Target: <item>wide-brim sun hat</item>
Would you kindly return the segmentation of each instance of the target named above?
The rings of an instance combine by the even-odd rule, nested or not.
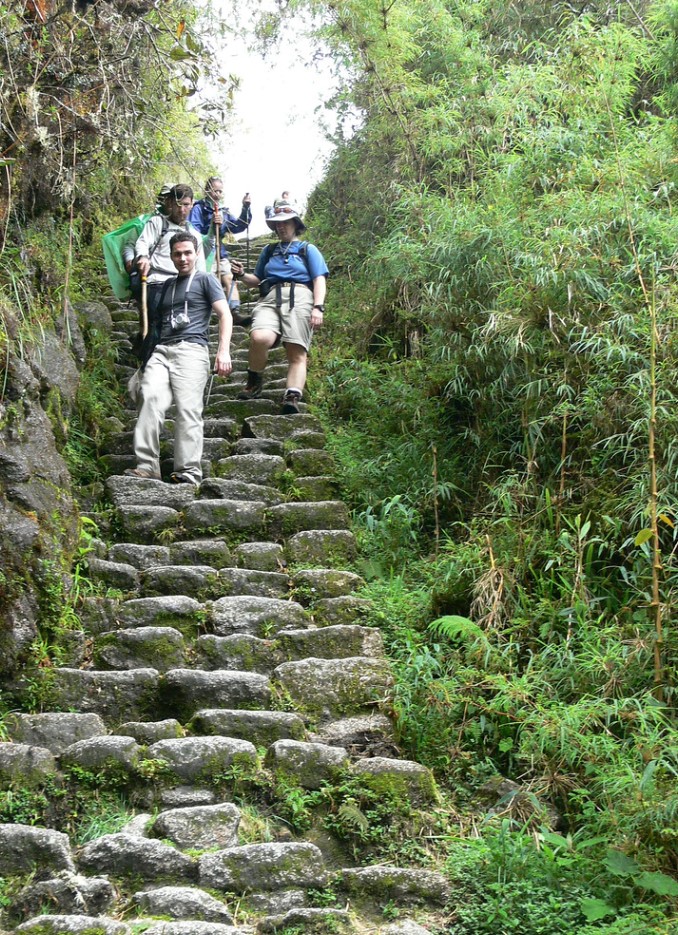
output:
[[[302,231],[306,229],[300,214],[296,206],[290,203],[281,201],[277,201],[271,206],[267,206],[265,210],[265,220],[267,225],[271,230],[275,230],[275,224],[277,223],[295,219],[299,222],[297,226]]]

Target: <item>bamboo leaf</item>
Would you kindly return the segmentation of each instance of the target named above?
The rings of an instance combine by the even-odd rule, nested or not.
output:
[[[652,529],[647,529],[647,528],[640,531],[636,536],[633,543],[637,546],[641,546],[647,542],[652,538],[653,534]]]

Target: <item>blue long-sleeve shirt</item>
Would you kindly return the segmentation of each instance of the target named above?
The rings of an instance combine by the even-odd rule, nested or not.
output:
[[[189,216],[189,222],[203,234],[213,234],[214,230],[214,206],[211,199],[205,198],[196,201]],[[224,219],[220,229],[222,239],[227,233],[235,234],[246,230],[251,222],[252,216],[250,206],[244,203],[240,215],[236,217],[223,208],[221,212]],[[226,258],[229,254],[222,240],[221,245],[221,256]]]

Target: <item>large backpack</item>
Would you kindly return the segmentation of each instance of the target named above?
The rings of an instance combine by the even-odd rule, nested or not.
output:
[[[136,242],[148,220],[156,215],[144,214],[131,219],[115,230],[102,236],[102,245],[109,281],[114,294],[121,301],[129,300],[135,293],[130,280],[130,276],[125,267],[122,257],[122,251],[125,245],[131,242]],[[198,231],[193,230],[195,237],[202,237],[207,269],[211,269],[213,258],[213,253],[208,254],[210,237],[201,235]],[[149,253],[149,259],[158,245],[169,229],[169,220],[166,215],[162,215],[162,227],[161,234]]]
[[[310,278],[311,276],[307,254],[308,242],[304,241],[301,241],[301,245],[296,255],[302,258],[303,260]],[[279,246],[279,242],[274,242],[266,245],[263,252],[262,257],[265,266],[271,258],[276,247]]]

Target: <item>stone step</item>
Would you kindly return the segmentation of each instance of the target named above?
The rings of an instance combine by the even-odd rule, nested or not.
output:
[[[16,743],[47,748],[52,754],[59,754],[75,742],[106,734],[106,727],[99,715],[67,712],[46,712],[34,714],[12,713],[6,716],[5,724],[10,740]]]
[[[320,421],[313,415],[299,413],[294,415],[282,416],[257,415],[245,419],[243,425],[243,433],[244,437],[263,438],[272,438],[282,441],[312,435],[322,437],[322,442],[308,447],[324,447],[324,435]]]
[[[183,634],[174,628],[166,627],[140,627],[136,629],[117,630],[103,633],[94,639],[92,659],[97,669],[126,670],[151,667],[161,672],[174,668],[186,667],[188,655],[186,643]]]
[[[154,506],[168,508],[179,511],[185,508],[196,496],[195,488],[189,484],[170,485],[158,480],[143,478],[115,475],[108,478],[105,484],[106,490],[111,501],[116,507],[129,506]]]
[[[40,915],[21,924],[14,930],[23,935],[132,935],[132,929],[126,924],[104,916],[93,916],[77,914],[54,915],[49,914]]]
[[[357,552],[357,545],[354,534],[347,529],[313,529],[296,533],[288,538],[285,548],[286,557],[290,563],[301,564],[321,565],[325,567],[346,564],[355,559]]]
[[[295,572],[291,577],[292,590],[299,602],[307,606],[314,605],[316,601],[350,595],[354,591],[364,586],[364,580],[357,574],[339,569],[303,569]]]
[[[288,537],[296,533],[311,530],[327,530],[348,529],[350,525],[350,520],[347,508],[344,501],[331,501],[299,502],[283,503],[272,507],[267,511],[268,527],[274,538],[283,537]]]
[[[126,880],[136,883],[196,883],[200,874],[198,861],[170,845],[163,842],[125,833],[117,833],[102,836],[81,848],[78,861],[80,869],[91,874],[104,874],[116,880]]]
[[[247,740],[214,735],[162,740],[148,747],[147,754],[151,759],[162,760],[166,764],[163,783],[174,780],[180,784],[201,785],[212,785],[226,775],[231,767],[236,765],[240,771],[249,768],[253,773],[257,765],[257,752],[253,744]],[[237,821],[234,830],[237,832]],[[159,837],[167,837],[163,833]],[[237,675],[242,673],[229,673]],[[208,846],[214,846],[215,842]]]
[[[280,631],[286,629],[299,629],[311,624],[311,617],[298,602],[262,597],[236,596],[222,598],[211,604],[208,625],[211,632],[219,636],[230,636],[236,634],[246,634],[264,639],[272,637]]]
[[[174,669],[164,675],[161,690],[163,705],[163,713],[175,717],[181,721],[185,721],[204,708],[237,708],[266,709],[270,707],[272,698],[271,683],[266,676],[251,672],[226,670],[206,671],[187,669]]]
[[[260,501],[270,505],[275,505],[283,501],[283,494],[275,487],[259,483],[251,483],[236,479],[228,479],[221,477],[211,477],[203,481],[200,488],[200,499],[218,499],[239,500]],[[221,461],[215,470],[220,471],[220,465],[225,462]],[[225,461],[231,461],[230,457]]]
[[[254,501],[219,499],[199,499],[188,505],[183,512],[183,525],[187,536],[192,538],[198,535],[213,534],[219,536],[223,534],[236,534],[251,537],[264,532],[267,506],[265,501]],[[145,524],[141,522],[141,518],[136,514],[133,521],[126,517],[126,529],[132,524],[135,534],[134,538],[150,535],[151,527],[155,533],[158,529],[174,528],[179,525],[179,513],[175,522],[168,514],[147,519]]]
[[[311,657],[326,659],[338,659],[356,656],[361,656],[378,658],[384,655],[383,637],[379,629],[350,625],[339,625],[319,629],[285,630],[277,634],[276,642],[286,661],[295,661]]]
[[[114,725],[126,720],[138,720],[157,711],[159,672],[151,667],[121,672],[110,672],[91,670],[60,668],[62,669],[40,670],[35,679],[39,689],[44,695],[45,705],[55,711],[68,711],[77,710],[83,713],[97,713],[108,723]]]
[[[188,920],[194,923],[217,923],[228,926],[232,925],[233,917],[226,904],[204,890],[197,887],[166,886],[147,890],[142,890],[132,895],[132,903],[143,915],[167,917],[172,920]],[[210,927],[208,935],[217,935],[219,929]],[[192,809],[185,809],[181,812],[190,812]],[[233,935],[233,929],[228,930]]]
[[[276,741],[284,739],[306,740],[306,730],[302,718],[295,713],[276,711],[225,709],[205,709],[197,712],[190,723],[190,730],[196,734],[219,735],[250,740],[257,748],[268,747]]]
[[[233,481],[239,481],[247,484],[258,485],[274,485],[280,480],[286,469],[285,461],[281,456],[266,454],[253,453],[251,454],[236,454],[218,461],[215,470],[219,477]]]
[[[202,856],[199,860],[199,879],[201,885],[217,891],[240,893],[290,889],[294,888],[309,889],[322,889],[328,879],[321,851],[315,845],[308,843],[264,843],[230,848]]]
[[[295,706],[300,713],[322,722],[348,716],[368,713],[381,704],[387,703],[392,686],[392,678],[388,662],[384,659],[375,659],[368,657],[349,657],[340,659],[306,658],[302,660],[283,663],[274,670],[272,682]]]
[[[280,651],[275,641],[262,639],[245,634],[240,634],[224,637],[217,636],[213,634],[205,634],[198,639],[192,648],[191,655],[196,668],[207,670],[233,669],[250,671],[269,676],[277,666],[287,659]]]

